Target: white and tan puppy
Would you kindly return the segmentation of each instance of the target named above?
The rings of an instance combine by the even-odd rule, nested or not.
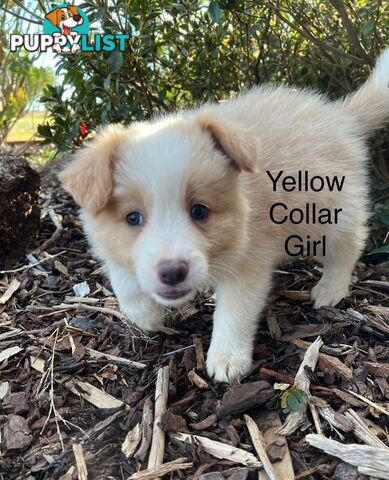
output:
[[[370,78],[358,91],[342,100],[332,103],[316,93],[269,86],[254,89],[220,105],[212,104],[123,128],[111,126],[101,131],[97,136],[60,175],[64,185],[82,208],[85,230],[95,253],[103,262],[122,310],[131,322],[145,330],[157,330],[163,321],[162,306],[176,306],[194,297],[196,292],[209,284],[215,287],[217,304],[214,316],[213,335],[207,359],[208,373],[218,381],[229,381],[248,372],[251,366],[253,343],[258,321],[271,285],[272,271],[279,262],[288,257],[287,252],[301,253],[294,243],[298,239],[317,241],[315,255],[323,263],[323,276],[312,292],[315,307],[336,305],[347,294],[353,268],[363,248],[367,234],[368,205],[367,150],[365,138],[384,124],[389,115],[389,49],[380,57]]]

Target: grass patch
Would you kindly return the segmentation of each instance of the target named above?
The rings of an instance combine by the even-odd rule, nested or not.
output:
[[[26,142],[31,140],[37,133],[37,126],[47,120],[47,113],[44,111],[33,111],[26,114],[25,116],[18,120],[8,135],[6,139],[7,142]]]

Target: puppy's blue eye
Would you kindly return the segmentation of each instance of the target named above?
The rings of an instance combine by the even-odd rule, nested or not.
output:
[[[191,209],[191,218],[194,220],[201,221],[199,220],[204,220],[208,217],[209,209],[205,206],[201,204],[195,204]]]
[[[127,216],[127,221],[129,225],[133,226],[137,226],[141,225],[144,221],[143,216],[138,212],[132,212],[128,215]]]

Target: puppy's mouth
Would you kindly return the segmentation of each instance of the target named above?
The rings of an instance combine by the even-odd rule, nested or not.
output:
[[[191,299],[194,295],[194,289],[182,289],[180,290],[172,289],[170,290],[166,290],[154,293],[155,300],[159,303],[166,306],[175,306],[185,302]]]
[[[157,295],[166,300],[176,300],[181,299],[187,296],[191,291],[190,289],[186,289],[184,290],[171,290],[162,292],[158,292]]]

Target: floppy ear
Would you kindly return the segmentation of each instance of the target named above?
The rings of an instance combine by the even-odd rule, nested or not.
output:
[[[46,15],[45,18],[49,20],[52,24],[54,26],[58,26],[59,24],[59,9],[56,9]]]
[[[197,120],[200,127],[209,133],[213,141],[215,149],[224,155],[230,162],[233,167],[240,172],[244,171],[253,173],[257,171],[257,167],[256,162],[258,154],[259,140],[250,132],[240,125],[231,125],[226,123],[207,114],[201,114]]]
[[[72,14],[73,15],[78,15],[78,7],[76,6],[67,6],[68,12],[69,10]]]
[[[58,175],[65,189],[70,192],[77,203],[87,211],[95,215],[101,211],[106,205],[112,193],[113,187],[113,169],[119,147],[121,146],[128,135],[126,130],[113,126],[109,126],[97,134],[96,138],[85,148],[79,152],[75,159]]]

